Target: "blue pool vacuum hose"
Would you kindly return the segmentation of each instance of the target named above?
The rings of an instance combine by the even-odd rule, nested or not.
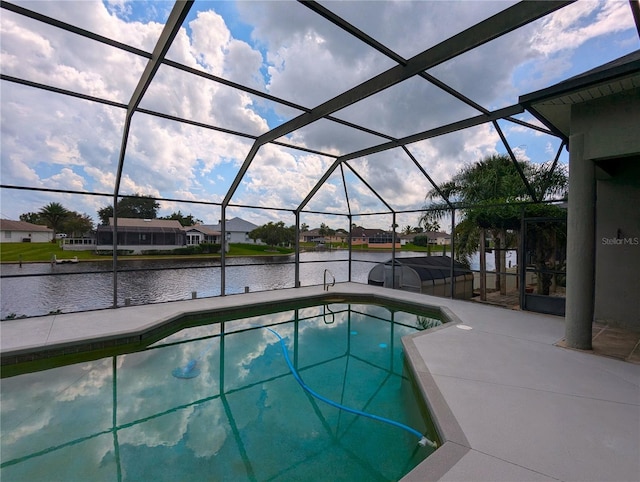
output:
[[[418,443],[421,447],[428,445],[437,449],[437,443],[428,439],[426,436],[411,427],[396,421],[345,406],[327,398],[319,394],[306,385],[299,375],[291,362],[285,342],[281,335],[274,330],[267,327],[266,329],[273,333],[279,339],[286,362],[291,372],[296,380],[302,388],[314,397],[324,402],[341,410],[373,419],[402,429],[407,431],[415,436],[419,439]]]
[[[304,390],[317,399],[322,401],[334,407],[344,411],[376,420],[402,429],[417,437],[419,446],[429,446],[433,448],[437,448],[437,443],[429,439],[420,432],[406,425],[396,421],[372,414],[348,407],[327,398],[319,394],[306,385],[291,362],[285,342],[281,335],[273,329],[266,327],[266,329],[275,335],[278,339],[281,346],[284,357],[290,371],[295,379]],[[198,360],[212,347],[211,343],[200,355],[198,358],[190,360],[184,367],[177,367],[172,371],[172,375],[177,378],[186,379],[196,378],[200,373],[198,366]]]

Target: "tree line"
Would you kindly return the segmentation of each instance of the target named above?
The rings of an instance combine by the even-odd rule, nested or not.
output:
[[[85,213],[80,213],[66,209],[62,204],[55,202],[51,202],[36,212],[28,212],[20,215],[19,220],[35,224],[44,225],[52,229],[54,240],[58,233],[66,233],[72,236],[81,236],[93,230],[93,221],[90,216]]]
[[[403,230],[404,234],[439,231],[442,218],[450,214],[452,205],[456,207],[458,222],[452,234],[455,238],[456,258],[468,265],[470,255],[477,252],[487,231],[495,246],[495,266],[498,273],[504,270],[501,255],[505,249],[517,246],[521,217],[566,218],[566,210],[551,204],[523,204],[522,201],[530,200],[532,191],[537,200],[567,197],[568,175],[565,166],[547,163],[537,164],[526,161],[513,161],[508,155],[489,155],[473,164],[465,165],[449,180],[442,183],[427,193],[424,213],[419,219],[419,227],[406,226]],[[88,215],[69,210],[59,203],[51,202],[39,211],[26,213],[20,216],[20,220],[45,225],[54,230],[54,234],[65,232],[75,236],[81,236],[93,230],[93,222]],[[118,199],[116,210],[119,217],[153,219],[176,219],[185,227],[203,222],[190,214],[186,215],[178,211],[168,216],[157,218],[159,203],[151,197],[136,194]],[[546,224],[536,228],[531,235],[537,239],[535,258],[535,263],[541,270],[548,266],[549,253],[566,235],[558,226]],[[286,226],[281,222],[270,222],[249,233],[250,239],[259,239],[270,246],[285,245],[295,242],[295,226]],[[113,214],[113,206],[109,205],[98,210],[98,216],[102,225],[107,225]],[[337,232],[323,223],[319,230],[319,236],[332,236]],[[496,274],[496,289],[502,289],[501,276]],[[308,231],[309,227],[303,223],[300,231]]]

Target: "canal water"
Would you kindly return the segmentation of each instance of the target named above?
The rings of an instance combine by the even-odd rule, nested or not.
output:
[[[73,312],[109,308],[113,303],[113,275],[111,260],[103,262],[82,262],[75,264],[52,265],[48,263],[12,264],[2,266],[2,283],[0,293],[2,319],[24,316],[36,316],[60,312]],[[211,297],[221,295],[221,281],[220,262],[216,260],[155,260],[149,261],[120,259],[118,267],[118,305],[124,305],[127,298],[132,305],[190,299],[194,291],[198,297]],[[226,259],[225,294],[243,293],[247,286],[251,292],[295,287],[295,257],[243,257]],[[348,250],[300,253],[300,280],[302,287],[323,284],[324,270],[328,269],[337,282],[349,281]],[[355,282],[367,283],[369,270],[377,263],[391,259],[391,252],[360,252],[353,250],[352,255],[351,280]],[[422,256],[424,253],[398,252],[397,257]]]

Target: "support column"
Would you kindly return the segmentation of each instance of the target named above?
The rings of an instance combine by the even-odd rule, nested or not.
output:
[[[570,137],[569,187],[569,198],[567,230],[567,260],[566,293],[565,338],[568,347],[587,350],[592,348],[592,326],[594,315],[595,257],[595,202],[596,198],[595,167],[593,161],[584,158],[584,134],[577,134]]]
[[[486,301],[486,242],[485,229],[480,227],[480,234],[479,257],[479,266],[480,274],[479,272],[480,292],[480,301]]]

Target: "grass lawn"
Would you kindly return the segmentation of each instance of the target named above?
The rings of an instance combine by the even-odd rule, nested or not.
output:
[[[111,255],[97,255],[92,251],[64,251],[55,243],[1,243],[0,248],[0,262],[4,263],[31,262],[50,262],[54,254],[59,259],[76,257],[80,260],[105,261],[111,260]],[[231,243],[228,256],[252,256],[261,255],[270,256],[291,254],[294,250],[283,248],[277,248],[261,245],[239,244]],[[220,254],[202,255],[185,255],[167,254],[165,255],[135,255],[127,256],[119,255],[119,259],[148,259],[203,258],[219,258]]]
[[[76,256],[80,259],[105,259],[105,256],[96,256],[92,251],[79,251],[77,252],[63,251],[57,243],[2,243],[0,246],[0,262],[18,262],[21,260],[24,262],[50,262],[54,254],[60,259],[65,258],[71,258]]]
[[[92,251],[63,251],[57,243],[1,243],[0,248],[0,262],[4,263],[31,262],[50,262],[54,254],[59,259],[70,258],[77,256],[79,260],[106,261],[111,259],[111,255],[97,255]],[[250,244],[232,243],[226,256],[267,256],[288,255],[294,253],[293,249]],[[134,255],[126,256],[120,255],[118,259],[151,259],[218,258],[220,254],[202,255],[185,255],[168,254],[164,255]],[[402,247],[402,251],[428,252],[427,248],[409,244]],[[431,246],[431,254],[441,253],[444,246]],[[359,247],[354,247],[353,251],[359,251]],[[300,247],[304,248],[302,242]]]
[[[422,252],[434,254],[441,253],[443,252],[445,247],[447,248],[447,252],[450,253],[450,246],[437,245],[433,245],[429,248],[427,247],[410,244],[406,244],[405,246],[402,246],[402,251],[409,251]]]
[[[286,248],[261,245],[234,243],[229,244],[229,251],[228,256],[236,256],[275,255],[286,255],[294,253],[294,250]]]

